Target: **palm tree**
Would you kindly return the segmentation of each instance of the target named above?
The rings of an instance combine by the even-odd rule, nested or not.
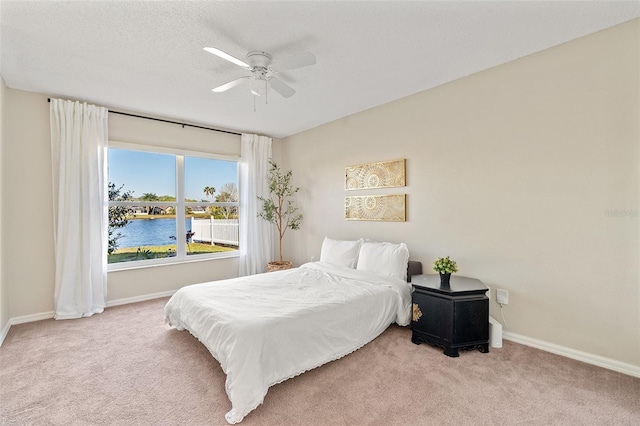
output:
[[[206,186],[203,191],[206,197],[209,198],[209,196],[214,196],[212,195],[216,192],[216,188],[214,187],[213,187]]]
[[[204,192],[208,202],[209,196],[213,196],[216,191],[216,189],[217,188],[213,187],[206,186],[203,191]],[[206,210],[210,212],[210,214],[213,214],[213,208],[211,207],[207,207]]]

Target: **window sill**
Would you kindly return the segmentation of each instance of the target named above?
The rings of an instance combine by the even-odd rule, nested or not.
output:
[[[163,259],[159,262],[147,261],[136,261],[108,264],[108,273],[141,269],[152,268],[185,264],[212,261],[223,259],[236,258],[240,256],[238,251],[235,252],[225,253],[214,256],[201,257],[197,255],[197,258],[189,258],[178,260],[173,258],[169,259]]]

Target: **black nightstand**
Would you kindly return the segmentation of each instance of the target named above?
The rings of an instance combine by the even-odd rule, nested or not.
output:
[[[444,354],[451,357],[459,356],[458,349],[477,349],[484,353],[489,352],[489,301],[486,295],[487,288],[480,280],[476,279],[452,275],[449,287],[441,287],[439,274],[413,275],[411,282],[413,287],[412,302],[412,342],[416,344],[424,342],[445,348]]]

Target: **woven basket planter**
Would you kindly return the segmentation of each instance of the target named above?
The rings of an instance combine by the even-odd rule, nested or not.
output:
[[[279,261],[275,261],[273,262],[269,262],[267,265],[267,272],[270,272],[284,270],[292,268],[292,263],[288,261],[284,261],[280,262]]]

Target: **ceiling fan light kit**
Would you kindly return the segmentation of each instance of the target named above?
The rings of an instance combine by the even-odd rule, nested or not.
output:
[[[309,52],[305,52],[282,60],[276,63],[275,70],[272,66],[272,56],[266,52],[260,51],[251,51],[247,53],[245,62],[217,48],[205,47],[204,50],[237,65],[246,70],[250,71],[252,75],[242,77],[212,89],[212,91],[217,93],[224,92],[242,83],[246,80],[250,80],[250,91],[254,96],[254,101],[256,96],[266,96],[269,87],[286,99],[292,96],[297,92],[293,88],[276,77],[275,74],[282,72],[315,64],[316,60],[315,56]]]
[[[265,96],[267,92],[267,81],[264,75],[265,74],[259,75],[254,74],[251,78],[250,88],[252,94],[256,96]]]

